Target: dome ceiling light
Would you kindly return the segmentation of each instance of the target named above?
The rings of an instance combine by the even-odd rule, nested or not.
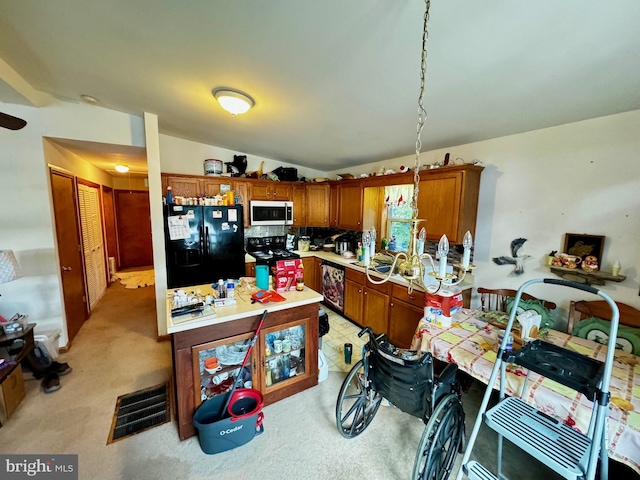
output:
[[[123,173],[127,173],[129,170],[129,166],[125,165],[119,164],[115,166],[115,170],[118,172]]]
[[[247,95],[238,91],[223,88],[219,89],[213,90],[213,94],[223,108],[234,116],[245,113],[256,104],[253,99]]]

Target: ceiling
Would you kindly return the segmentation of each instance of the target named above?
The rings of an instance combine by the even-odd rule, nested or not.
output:
[[[157,0],[90,2],[83,0],[0,0],[0,57],[36,89],[76,102],[82,93],[95,96],[103,107],[138,115],[148,112],[158,114],[160,133],[326,171],[411,154],[415,149],[420,53],[424,4],[421,0],[293,0],[265,1]],[[433,0],[430,17],[425,105],[429,114],[423,136],[423,150],[443,148],[640,108],[640,27],[640,2],[634,0],[597,1],[593,0],[539,0],[535,2],[452,0]],[[244,91],[256,100],[256,106],[244,115],[232,117],[215,102],[210,90],[225,86]],[[0,87],[0,101],[12,102],[11,93]]]

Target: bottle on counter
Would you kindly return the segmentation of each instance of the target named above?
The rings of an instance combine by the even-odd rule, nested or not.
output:
[[[172,188],[173,187],[169,186],[167,188],[167,193],[166,202],[167,204],[171,204],[174,203],[173,199]]]
[[[221,298],[225,298],[225,285],[223,279],[219,279],[218,284],[218,298],[223,299]]]
[[[226,297],[229,298],[235,298],[235,285],[233,280],[229,279],[228,281],[227,279],[226,293]]]

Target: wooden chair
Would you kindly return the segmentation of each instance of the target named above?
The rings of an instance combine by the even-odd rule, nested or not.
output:
[[[481,297],[481,307],[482,311],[499,311],[506,312],[507,298],[515,298],[517,291],[509,289],[487,289],[482,287],[478,287],[477,290]],[[552,310],[556,308],[556,304],[548,301],[542,300],[543,304],[547,309]],[[537,298],[529,294],[523,292],[521,299],[524,300],[538,300]]]
[[[572,335],[573,328],[579,321],[589,317],[596,317],[601,319],[610,321],[613,313],[608,303],[604,300],[597,300],[595,301],[571,301],[570,305],[568,323],[568,333]],[[634,327],[640,327],[640,310],[620,302],[615,302],[619,310],[619,324]]]

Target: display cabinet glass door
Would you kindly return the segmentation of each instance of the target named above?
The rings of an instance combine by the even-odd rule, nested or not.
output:
[[[238,383],[237,388],[244,386],[250,387],[256,375],[256,366],[254,360],[256,354],[255,347],[242,372],[239,371],[251,341],[253,334],[245,334],[191,347],[192,351],[195,407],[199,406],[204,400],[229,391],[238,375],[242,374],[242,384]]]
[[[262,334],[264,381],[264,386],[266,391],[290,384],[298,379],[307,375],[308,330],[307,321],[295,322],[266,330]]]

